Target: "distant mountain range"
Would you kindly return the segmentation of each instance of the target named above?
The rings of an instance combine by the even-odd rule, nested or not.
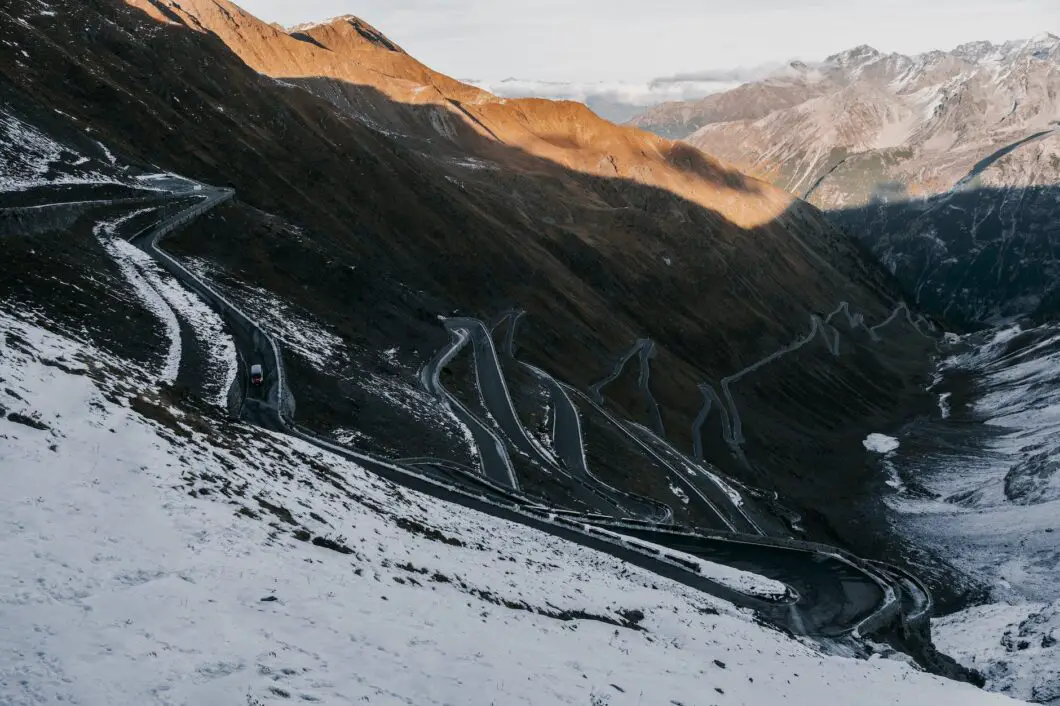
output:
[[[544,98],[552,100],[569,100],[583,103],[599,116],[616,123],[624,123],[655,105],[669,101],[698,99],[710,94],[725,91],[739,85],[739,81],[719,79],[691,80],[655,80],[644,82],[580,82],[546,81],[509,78],[499,81],[467,80],[470,84],[504,98]]]
[[[1060,240],[1060,229],[1050,216],[1060,204],[1054,187],[1060,179],[1060,38],[1046,33],[1025,41],[967,43],[947,52],[934,51],[914,56],[886,54],[862,45],[815,64],[793,63],[769,77],[695,102],[662,105],[634,119],[631,123],[668,137],[681,139],[832,212],[836,220],[866,241],[924,305],[957,321],[969,323],[1036,311],[1045,314],[1057,296],[1054,284],[1060,276],[1053,253]]]
[[[766,77],[779,68],[781,64],[768,64],[754,67],[717,71],[704,71],[659,77],[644,81],[593,81],[585,82],[533,80],[513,77],[497,81],[470,79],[464,81],[503,98],[543,98],[555,100],[570,100],[583,103],[601,117],[617,123],[625,122],[660,104],[684,101],[695,101],[707,96],[729,90],[747,82]]]

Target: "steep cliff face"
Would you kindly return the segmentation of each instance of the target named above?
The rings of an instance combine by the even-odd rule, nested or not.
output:
[[[292,377],[300,421],[319,430],[368,429],[372,450],[411,456],[438,429],[397,405],[380,412],[380,402],[356,390],[358,381],[382,372],[415,389],[417,371],[447,340],[437,317],[457,311],[489,319],[511,307],[528,312],[518,332],[519,356],[583,390],[604,379],[638,338],[655,341],[648,378],[661,425],[640,392],[632,363],[603,392],[611,411],[658,428],[689,454],[698,445],[707,459],[745,482],[777,489],[851,542],[858,503],[871,503],[877,479],[863,466],[863,435],[915,405],[928,341],[910,323],[892,279],[814,208],[687,145],[600,120],[578,103],[500,99],[429,70],[368,24],[349,17],[283,32],[220,0],[52,2],[47,13],[36,0],[18,0],[0,11],[0,87],[6,107],[32,122],[62,110],[69,139],[87,131],[128,160],[235,187],[239,202],[221,207],[170,242],[170,248],[212,270],[220,282],[260,288],[322,322],[347,349],[330,370],[294,364]],[[600,442],[600,474],[630,475],[628,464]],[[724,405],[706,405],[702,386],[731,389]],[[380,353],[393,350],[398,363],[380,363]]]
[[[1027,144],[954,188],[920,199],[880,199],[861,206],[831,211],[833,220],[870,244],[885,266],[901,278],[920,305],[959,326],[974,327],[1007,318],[1032,314],[1043,320],[1055,318],[1060,270],[1056,258],[1060,229],[1054,217],[1060,205],[1057,168],[1060,164],[1060,135],[1049,135]]]
[[[1060,111],[1060,39],[1045,33],[1030,40],[995,45],[984,41],[910,57],[859,47],[836,55],[815,66],[797,65],[774,77],[684,108],[694,116],[691,133],[678,136],[833,213],[835,221],[868,244],[925,307],[965,325],[1035,310],[1055,297],[1056,272],[1052,254],[1060,235],[1049,215],[1060,202],[1054,187],[1060,180],[1060,147],[1056,133]],[[649,113],[635,122],[663,133],[670,130],[664,114]],[[763,99],[783,91],[790,104],[777,103],[758,111]],[[727,105],[734,102],[752,114],[735,118]]]

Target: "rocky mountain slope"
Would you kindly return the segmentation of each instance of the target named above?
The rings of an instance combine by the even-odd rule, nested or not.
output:
[[[1053,254],[1058,235],[1049,215],[1058,203],[1054,187],[1060,178],[1060,38],[1045,33],[1032,39],[996,45],[978,42],[915,56],[881,53],[870,47],[857,47],[814,65],[795,64],[771,78],[696,103],[647,114],[633,122],[644,127],[680,138],[833,212],[834,220],[868,243],[924,306],[961,324],[1033,311],[1050,295],[1058,274]]]
[[[1060,697],[1060,672],[1057,646],[1060,642],[1060,601],[1049,604],[990,605],[972,608],[935,621],[936,634],[943,649],[985,673],[991,690],[1036,703],[1055,703]]]
[[[167,170],[236,190],[237,198],[193,223],[166,246],[223,293],[264,319],[284,342],[298,423],[334,439],[392,459],[439,456],[471,468],[478,462],[459,425],[423,387],[418,373],[449,340],[438,318],[457,312],[490,321],[506,310],[523,309],[517,340],[520,359],[584,392],[616,372],[601,392],[609,413],[640,423],[697,462],[688,467],[724,474],[769,505],[779,492],[778,526],[879,554],[889,545],[886,530],[868,531],[880,479],[863,464],[865,432],[931,402],[920,393],[932,342],[904,307],[894,282],[815,209],[686,145],[601,121],[579,104],[500,99],[429,70],[364,22],[349,17],[283,32],[220,0],[51,2],[20,0],[1,9],[0,82],[4,113],[26,125],[44,126],[58,144],[83,145],[84,158],[109,163],[104,148],[130,172]],[[2,282],[4,298],[72,317],[85,306],[55,290],[87,262],[83,242],[51,232],[46,268],[34,239],[4,242],[11,268]],[[593,472],[620,489],[682,507],[681,490],[637,444],[612,437],[602,415],[584,403]],[[523,484],[544,497],[571,499],[568,482],[513,451]],[[529,376],[512,394],[527,418],[548,419],[551,407],[538,379]],[[460,396],[475,393],[468,353],[443,370]],[[651,339],[651,353],[615,368],[638,339]],[[705,524],[705,511],[692,503],[682,521]]]
[[[1060,39],[1045,33],[1033,39],[996,45],[980,42],[914,56],[885,54],[867,46],[856,47],[811,65],[796,62],[768,78],[695,103],[671,106],[694,116],[686,130],[674,135],[796,194],[813,196],[814,202],[829,208],[863,204],[875,195],[894,196],[877,190],[887,180],[901,181],[907,195],[934,194],[963,180],[986,156],[1026,138],[1052,131],[1060,117]],[[663,133],[665,121],[648,112],[632,123]],[[1028,174],[1009,174],[1011,181],[1026,183]],[[1036,160],[1020,159],[1025,166]]]

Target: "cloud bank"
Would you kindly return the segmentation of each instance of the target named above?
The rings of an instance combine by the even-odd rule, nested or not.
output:
[[[469,83],[502,97],[536,97],[584,102],[598,100],[643,107],[648,107],[670,101],[695,100],[717,92],[727,90],[739,85],[740,81],[672,77],[644,82],[560,82],[511,78],[500,81],[464,80]]]

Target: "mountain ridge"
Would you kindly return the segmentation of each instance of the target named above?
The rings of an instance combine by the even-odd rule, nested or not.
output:
[[[913,56],[885,54],[864,45],[837,54],[814,66],[797,67],[698,104],[642,117],[642,127],[658,119],[657,130],[669,134],[682,119],[705,123],[683,138],[693,145],[816,204],[853,236],[863,240],[924,306],[958,326],[975,326],[1009,316],[1050,311],[1057,294],[1055,261],[1051,254],[1060,237],[1049,214],[1060,202],[1054,187],[1060,179],[1060,38],[1046,32],[1029,40],[965,43],[948,52],[931,51]],[[734,120],[722,107],[728,101],[743,110],[755,107],[754,99],[784,90],[785,100]]]
[[[724,214],[729,219],[745,225],[769,221],[790,205],[789,196],[748,179],[729,167],[680,145],[611,125],[577,102],[536,99],[502,99],[432,70],[406,54],[393,52],[374,42],[360,41],[362,35],[346,21],[333,20],[301,32],[314,41],[305,43],[292,36],[284,37],[226,0],[187,0],[172,10],[199,26],[208,27],[254,69],[283,80],[333,79],[344,84],[367,85],[406,105],[434,105],[444,110],[441,121],[453,114],[470,128],[494,140],[590,174],[622,177],[664,188]],[[763,192],[765,213],[747,218],[750,213],[730,210],[731,199],[714,194],[715,190],[725,191],[734,182]],[[324,89],[303,83],[303,87],[328,99],[336,90],[346,94],[346,86],[333,84]],[[341,97],[332,101],[356,119],[363,115]]]

